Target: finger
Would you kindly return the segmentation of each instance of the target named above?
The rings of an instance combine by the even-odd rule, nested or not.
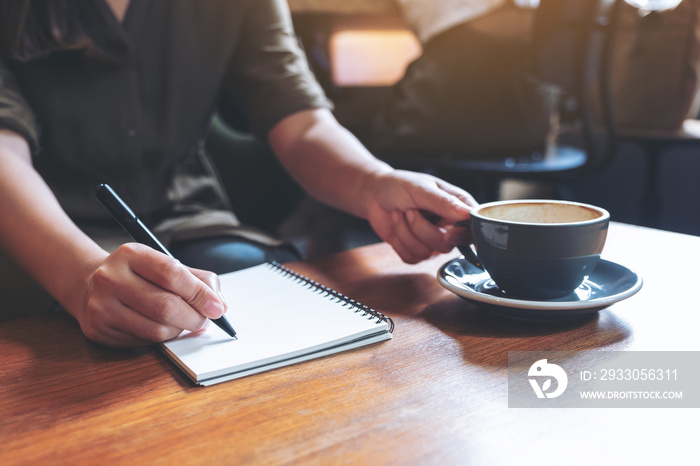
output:
[[[182,329],[155,322],[135,311],[122,303],[118,303],[107,309],[93,309],[90,322],[89,329],[83,329],[87,337],[91,340],[107,346],[121,348],[148,345],[173,338],[181,333]],[[103,313],[103,318],[99,318],[98,313]]]
[[[433,250],[420,240],[412,231],[404,215],[401,215],[401,219],[396,225],[396,236],[399,241],[409,253],[410,258],[409,263],[415,263],[428,258],[432,256]],[[416,213],[415,211],[409,211],[410,212]]]
[[[179,296],[200,314],[213,319],[221,317],[225,309],[220,297],[210,287],[197,277],[186,267],[177,260],[164,255],[143,245],[144,249],[140,249],[141,254],[135,254],[130,263],[132,270],[138,275],[158,286]],[[142,245],[133,244],[133,249]]]
[[[229,309],[221,289],[221,285],[220,280],[218,275],[210,271],[189,267],[189,269],[195,276],[201,280],[215,292],[219,297],[223,305],[225,310]]]
[[[443,189],[437,183],[428,185],[425,188],[414,193],[414,201],[417,208],[430,212],[442,218],[448,223],[453,223],[468,218],[471,208],[462,198]]]
[[[207,318],[196,310],[192,306],[179,296],[139,277],[138,279],[142,281],[139,285],[139,292],[133,293],[134,287],[130,287],[128,292],[124,293],[118,292],[117,297],[123,305],[134,311],[146,320],[150,321],[148,327],[144,321],[137,321],[135,316],[128,320],[124,319],[120,324],[124,325],[136,325],[141,324],[145,327],[129,327],[123,326],[119,328],[129,328],[143,338],[150,340],[159,336],[151,337],[149,332],[157,332],[152,324],[164,325],[181,330],[197,331],[204,327]],[[136,332],[142,328],[147,328],[147,334]]]
[[[130,333],[138,340],[151,343],[157,343],[171,339],[179,335],[184,328],[162,322],[155,321],[122,303],[123,308],[116,313],[117,316],[111,324],[112,328],[119,330],[124,329],[129,329],[127,333]]]
[[[407,246],[405,246],[401,240],[396,237],[387,243],[389,243],[400,258],[406,263],[410,264],[414,264],[420,262],[420,260],[414,256]]]
[[[375,224],[375,230],[383,241],[390,244],[400,258],[407,263],[413,263],[417,262],[409,250],[397,236],[397,226],[402,219],[403,215],[400,211],[394,211],[380,218],[381,222],[381,228],[377,228]]]
[[[454,245],[446,241],[445,236],[445,230],[437,226],[432,223],[422,215],[415,211],[410,210],[406,212],[406,219],[413,235],[417,238],[430,249],[438,252],[445,253],[449,252],[453,249]]]
[[[470,193],[454,185],[443,180],[439,179],[437,183],[440,188],[461,200],[465,204],[471,208],[477,207],[479,204],[473,197]]]
[[[453,227],[451,228],[446,228],[445,241],[455,246],[460,245],[468,245],[471,241],[471,236],[469,228],[465,227]]]

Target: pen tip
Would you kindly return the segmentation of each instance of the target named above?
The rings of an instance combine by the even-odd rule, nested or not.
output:
[[[213,322],[220,328],[230,336],[233,338],[236,338],[236,332],[225,317],[221,317],[217,319],[213,319]]]

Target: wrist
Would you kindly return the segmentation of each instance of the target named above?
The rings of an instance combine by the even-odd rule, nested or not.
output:
[[[63,308],[79,321],[86,306],[93,277],[96,271],[109,255],[108,253],[95,244],[89,251],[82,250],[80,254],[76,254],[74,259],[62,266],[58,266],[56,275],[61,277],[48,284],[49,290]]]
[[[380,198],[379,189],[386,186],[386,177],[395,172],[393,168],[388,165],[379,166],[375,169],[367,172],[363,178],[357,193],[360,197],[360,205],[362,210],[358,214],[363,218],[368,219],[373,206],[377,204]]]

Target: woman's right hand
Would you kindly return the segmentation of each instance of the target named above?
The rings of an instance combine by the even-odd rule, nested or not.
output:
[[[75,314],[86,337],[98,343],[113,347],[129,347],[161,342],[177,336],[184,330],[199,331],[205,327],[208,318],[215,319],[221,317],[227,308],[221,294],[218,276],[211,272],[186,267],[178,261],[141,244],[127,242],[98,264],[88,281],[86,297],[82,308]]]
[[[33,166],[28,143],[20,134],[0,129],[0,216],[0,248],[21,267],[25,270],[78,320],[86,337],[101,344],[116,347],[138,346],[163,341],[176,336],[183,330],[196,331],[204,327],[207,318],[219,318],[226,310],[220,291],[218,277],[210,272],[188,268],[177,261],[144,245],[128,242],[109,255],[71,221],[46,183]]]

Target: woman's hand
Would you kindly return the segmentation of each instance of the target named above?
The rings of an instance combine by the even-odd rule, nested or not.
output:
[[[468,218],[470,209],[478,204],[471,195],[462,189],[430,175],[400,170],[374,175],[368,194],[367,217],[370,224],[381,239],[389,243],[406,263],[417,263],[439,253],[449,253],[456,244],[468,242],[468,229],[454,227],[454,223]]]
[[[110,255],[76,226],[63,210],[48,186],[33,167],[28,144],[21,135],[0,128],[0,213],[0,246],[18,265],[22,267],[78,320],[85,335],[90,339],[105,345],[117,347],[137,346],[165,340],[176,336],[183,330],[196,331],[204,327],[207,318],[218,318],[225,312],[225,305],[219,291],[218,277],[213,273],[187,268],[175,260],[144,245],[130,243],[121,247]]]
[[[367,219],[381,239],[391,244],[405,262],[416,263],[437,253],[451,251],[458,239],[468,233],[465,228],[453,228],[455,222],[469,218],[469,208],[477,205],[471,195],[459,188],[430,175],[394,169],[376,158],[348,131],[340,126],[328,109],[312,109],[298,112],[284,118],[269,132],[268,139],[283,165],[308,194],[322,202]]]
[[[222,316],[226,308],[220,289],[218,277],[214,273],[186,267],[178,261],[141,244],[129,243],[120,247],[97,266],[87,284],[87,293],[83,308],[75,314],[86,337],[96,342],[113,347],[123,347],[138,346],[163,341],[179,335],[183,330],[198,331],[205,327],[208,318],[216,319]]]

